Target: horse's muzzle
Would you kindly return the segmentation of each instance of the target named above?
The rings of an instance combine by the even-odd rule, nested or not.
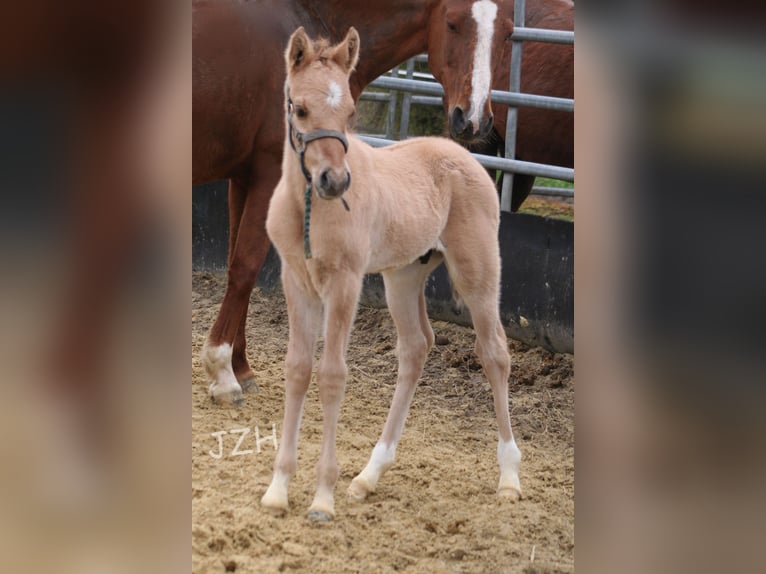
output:
[[[451,138],[467,143],[471,143],[485,138],[489,133],[493,125],[493,116],[491,113],[485,116],[481,121],[478,130],[475,130],[472,121],[467,119],[462,108],[457,105],[449,114],[449,130]]]
[[[329,168],[322,171],[315,184],[319,196],[325,199],[330,199],[339,197],[349,188],[351,180],[350,172],[346,169],[339,170]]]

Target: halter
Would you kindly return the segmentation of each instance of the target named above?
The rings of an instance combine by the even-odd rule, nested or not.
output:
[[[309,142],[325,138],[334,138],[341,142],[344,148],[344,152],[348,152],[348,141],[344,133],[336,130],[318,129],[305,133],[298,130],[293,121],[294,106],[289,94],[289,87],[287,93],[289,135],[288,136],[291,148],[299,155],[301,169],[306,181],[306,187],[304,193],[305,208],[303,232],[304,255],[307,260],[312,258],[309,233],[310,223],[312,177],[305,164],[305,151]],[[341,201],[346,210],[351,211],[345,199],[341,197]]]

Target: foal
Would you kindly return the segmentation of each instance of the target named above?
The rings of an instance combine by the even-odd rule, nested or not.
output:
[[[495,186],[483,168],[461,146],[442,138],[416,138],[379,150],[344,134],[355,107],[349,89],[349,76],[358,59],[359,36],[353,27],[342,42],[334,47],[321,40],[314,44],[301,27],[292,34],[286,52],[287,71],[286,92],[287,131],[281,179],[273,194],[267,218],[267,231],[281,258],[283,287],[288,309],[290,335],[286,358],[285,409],[281,443],[275,461],[273,479],[261,502],[265,508],[281,513],[288,508],[287,486],[297,466],[297,441],[303,404],[312,373],[314,348],[324,309],[324,350],[316,372],[324,420],[316,493],[307,517],[320,522],[334,517],[334,489],[338,476],[335,441],[336,427],[347,374],[345,354],[365,273],[383,274],[388,306],[397,329],[399,366],[396,389],[385,426],[366,467],[351,483],[348,496],[359,501],[374,491],[383,472],[392,464],[414,391],[434,338],[426,312],[424,284],[431,271],[444,259],[455,288],[470,309],[477,336],[476,349],[491,385],[499,431],[497,455],[500,468],[499,495],[515,500],[521,496],[518,472],[521,456],[512,435],[507,398],[510,360],[498,310],[500,263],[497,237],[499,209]]]

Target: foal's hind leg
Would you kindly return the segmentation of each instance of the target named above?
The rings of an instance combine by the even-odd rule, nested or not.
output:
[[[499,437],[497,451],[497,456],[500,469],[500,477],[497,494],[515,500],[521,497],[521,489],[518,475],[521,458],[521,453],[516,444],[513,436],[509,414],[508,393],[508,380],[510,373],[510,359],[507,349],[507,342],[497,309],[497,297],[475,297],[467,294],[463,296],[471,313],[476,333],[476,350],[492,389],[494,405],[498,425]]]
[[[289,268],[284,267],[282,274],[282,282],[288,309],[289,327],[289,341],[285,364],[285,402],[281,441],[275,461],[273,479],[261,502],[264,507],[276,513],[282,513],[288,509],[288,484],[291,476],[297,468],[297,445],[301,416],[305,397],[310,381],[313,362],[314,347],[321,317],[321,303],[319,299],[301,292]]]
[[[362,500],[374,491],[381,476],[393,463],[397,445],[401,437],[409,408],[428,353],[435,339],[426,312],[424,292],[424,283],[433,268],[440,262],[439,258],[426,265],[415,263],[401,269],[383,274],[388,307],[396,326],[398,338],[397,349],[399,364],[396,388],[389,412],[382,434],[374,448],[368,463],[359,475],[354,478],[348,490],[349,497],[354,500]]]
[[[479,233],[470,238],[464,237],[465,242],[451,241],[448,245],[455,245],[445,253],[447,265],[454,285],[470,310],[476,334],[476,351],[491,386],[499,434],[497,455],[500,471],[498,495],[514,500],[520,499],[521,491],[518,474],[522,455],[513,437],[509,413],[508,396],[508,381],[510,373],[510,360],[505,333],[500,320],[498,306],[500,262],[496,237],[476,229]],[[470,253],[464,245],[472,246]]]

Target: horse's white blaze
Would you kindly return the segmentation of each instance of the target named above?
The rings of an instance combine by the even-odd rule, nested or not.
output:
[[[332,108],[336,108],[341,102],[343,93],[341,87],[334,81],[330,81],[328,88],[327,100],[328,105]]]
[[[472,5],[472,16],[477,25],[477,40],[474,53],[473,70],[471,81],[471,89],[470,108],[467,119],[471,121],[474,131],[478,131],[482,113],[482,109],[489,95],[491,86],[491,49],[494,32],[494,23],[497,13],[497,6],[492,0],[479,0]]]

